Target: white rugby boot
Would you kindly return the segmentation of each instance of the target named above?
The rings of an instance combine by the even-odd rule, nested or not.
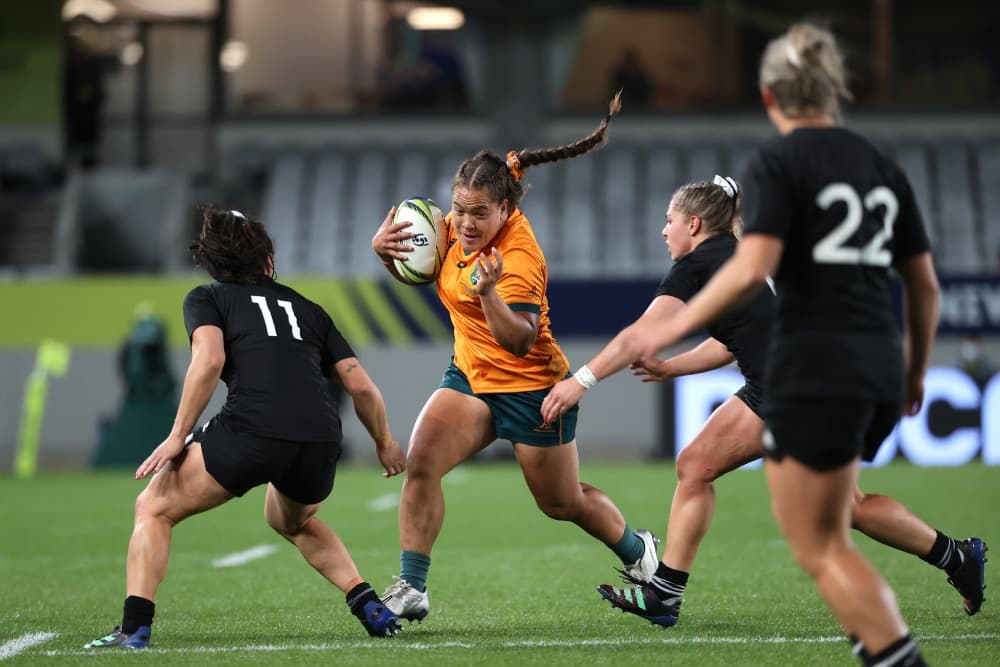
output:
[[[644,542],[644,552],[636,562],[625,566],[621,573],[633,583],[642,584],[650,582],[655,574],[659,563],[657,552],[659,541],[650,531],[643,529],[637,529],[632,532]]]
[[[411,622],[415,620],[420,622],[429,614],[429,599],[426,591],[420,592],[405,580],[399,577],[394,577],[395,582],[386,589],[382,597],[382,603],[398,617]]]

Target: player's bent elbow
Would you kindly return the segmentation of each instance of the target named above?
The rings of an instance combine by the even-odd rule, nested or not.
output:
[[[504,349],[513,355],[520,358],[525,356],[532,350],[532,345],[521,343],[503,344]]]
[[[908,283],[907,288],[922,300],[938,299],[940,291],[939,283],[934,272],[922,272],[919,276]]]
[[[345,387],[345,389],[351,397],[355,404],[372,402],[381,400],[382,396],[377,386],[371,380],[353,387]]]
[[[630,362],[645,357],[655,357],[659,350],[652,341],[649,336],[643,334],[642,330],[637,325],[632,325],[621,331],[616,338],[617,343],[620,349],[628,358]]]
[[[198,355],[192,361],[192,365],[196,365],[209,374],[221,375],[223,369],[225,364],[225,355],[213,352],[203,352]]]

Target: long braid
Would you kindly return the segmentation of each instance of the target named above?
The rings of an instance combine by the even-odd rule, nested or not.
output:
[[[505,158],[490,151],[481,151],[460,165],[452,182],[453,189],[460,186],[486,189],[494,202],[507,201],[514,207],[519,206],[525,192],[525,187],[521,182],[526,167],[576,157],[594,149],[604,142],[611,119],[621,110],[620,90],[609,103],[609,111],[596,130],[587,136],[569,145],[542,149],[514,151],[509,152]]]
[[[601,145],[605,138],[611,120],[621,109],[621,90],[619,90],[609,104],[609,112],[596,129],[589,135],[571,144],[556,147],[537,149],[524,149],[517,153],[522,169],[535,165],[572,158],[586,153]]]

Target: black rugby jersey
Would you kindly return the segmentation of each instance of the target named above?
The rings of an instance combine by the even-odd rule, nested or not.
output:
[[[844,128],[825,128],[801,128],[765,143],[751,158],[743,179],[745,234],[762,233],[782,238],[785,247],[776,276],[777,314],[771,345],[766,387],[769,396],[834,396],[878,400],[902,400],[902,340],[892,312],[889,287],[889,267],[928,250],[929,244],[910,185],[900,169],[862,137]]]
[[[741,372],[748,382],[760,386],[763,380],[770,327],[773,316],[773,293],[765,287],[750,302],[719,317],[707,327],[711,336],[725,345],[734,356]],[[692,251],[677,260],[656,291],[656,295],[669,295],[686,302],[702,289],[716,272],[735,252],[737,240],[733,235],[721,235],[705,239]]]
[[[221,377],[228,390],[226,402],[220,413],[222,420],[231,430],[280,439],[304,442],[339,442],[342,434],[337,406],[330,389],[328,376],[335,362],[355,355],[325,310],[287,286],[265,279],[262,284],[254,285],[215,282],[194,288],[184,300],[184,319],[189,338],[198,326],[215,325],[223,330],[226,358]]]

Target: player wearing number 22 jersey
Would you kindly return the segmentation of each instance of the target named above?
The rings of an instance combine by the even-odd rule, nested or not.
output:
[[[779,237],[786,244],[775,279],[777,315],[771,337],[766,385],[768,399],[803,397],[841,397],[899,404],[902,397],[903,360],[899,330],[890,303],[889,266],[928,251],[929,244],[910,185],[902,172],[865,139],[844,127],[803,128],[771,140],[754,155],[744,177],[744,234],[761,233]],[[898,411],[888,416],[895,422]]]

